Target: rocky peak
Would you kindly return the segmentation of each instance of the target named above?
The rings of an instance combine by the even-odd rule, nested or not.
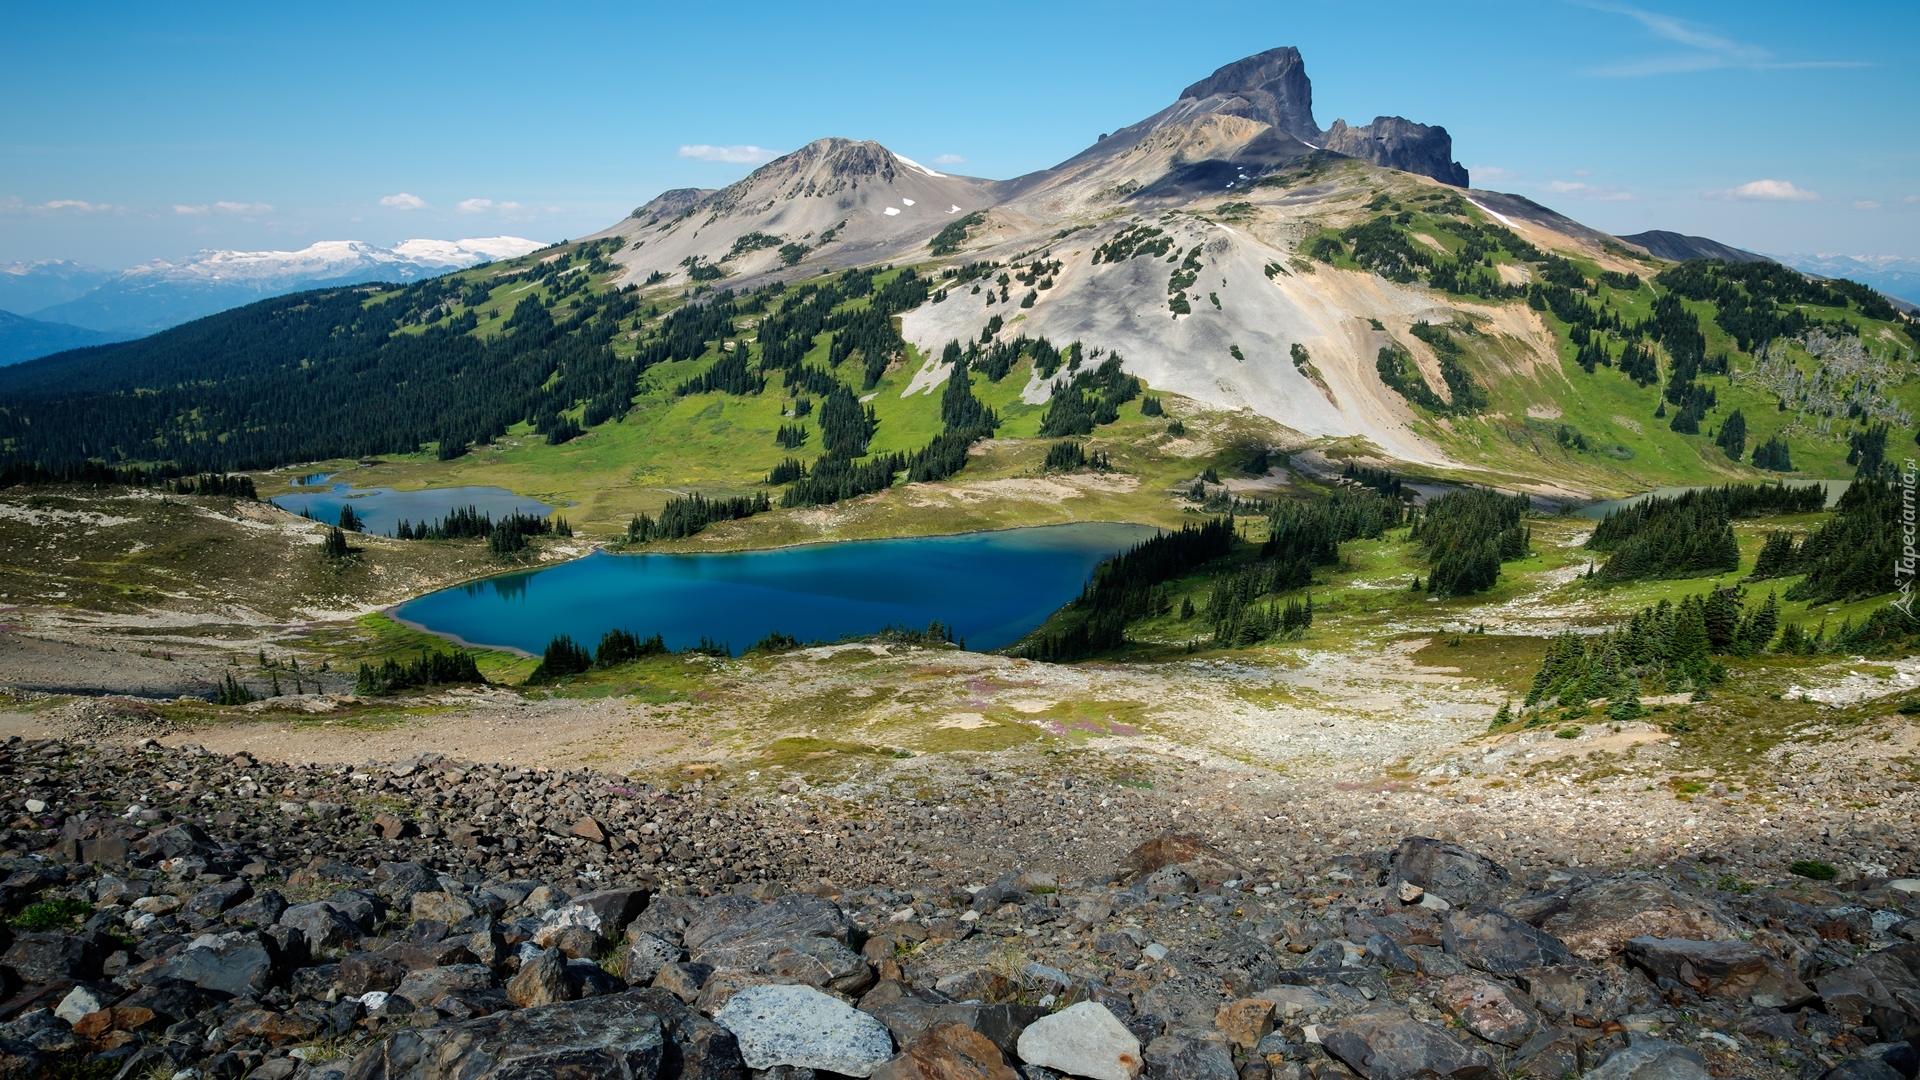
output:
[[[1315,141],[1320,133],[1312,113],[1312,90],[1299,49],[1289,46],[1271,49],[1221,67],[1208,77],[1189,86],[1181,94],[1182,101],[1220,99],[1208,110],[1263,121],[1304,141]]]
[[[1327,149],[1388,167],[1427,176],[1456,187],[1469,187],[1468,171],[1452,158],[1451,137],[1443,126],[1419,124],[1396,116],[1375,118],[1372,124],[1357,128],[1349,127],[1344,120],[1338,120],[1323,135],[1322,146]]]

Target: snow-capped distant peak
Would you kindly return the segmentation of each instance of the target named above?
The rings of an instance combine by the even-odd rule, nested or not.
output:
[[[361,241],[336,240],[320,241],[296,251],[257,251],[203,250],[179,261],[155,260],[125,271],[125,278],[246,285],[272,287],[298,280],[322,281],[382,270],[402,271],[402,276],[415,276],[405,271],[458,269],[492,260],[519,256],[546,246],[540,242],[514,237],[491,237],[449,241],[413,238],[388,249]]]
[[[540,242],[512,236],[496,236],[448,241],[425,239],[412,239],[397,244],[391,251],[396,255],[420,262],[439,260],[448,264],[471,265],[477,255],[486,261],[518,257],[547,246]]]

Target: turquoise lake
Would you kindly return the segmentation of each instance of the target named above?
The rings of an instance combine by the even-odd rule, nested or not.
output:
[[[440,519],[450,512],[470,505],[496,519],[516,512],[544,519],[554,507],[499,487],[472,486],[402,491],[386,488],[357,489],[349,483],[330,483],[324,473],[303,478],[297,491],[268,500],[293,514],[308,513],[313,519],[329,524],[337,523],[342,506],[350,505],[365,522],[365,532],[388,536],[402,518],[415,523]]]
[[[594,554],[567,563],[453,587],[401,604],[394,614],[407,623],[475,645],[503,646],[537,654],[559,633],[592,648],[608,629],[626,629],[642,637],[661,634],[670,648],[687,648],[706,638],[730,644],[736,653],[777,631],[807,642],[870,634],[890,625],[923,629],[933,620],[951,625],[972,649],[993,649],[1015,642],[1076,596],[1099,562],[1157,533],[1151,527],[1106,523],[1078,523],[948,536],[814,544],[767,551],[717,554]]]

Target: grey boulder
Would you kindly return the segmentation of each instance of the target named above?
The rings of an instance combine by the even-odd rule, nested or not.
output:
[[[769,957],[803,937],[825,937],[849,946],[857,943],[857,932],[851,920],[831,901],[807,894],[789,894],[766,903],[740,896],[721,896],[703,906],[698,919],[691,922],[682,935],[692,960],[719,970],[767,973]]]
[[[1452,1080],[1494,1080],[1498,1075],[1493,1059],[1482,1050],[1468,1047],[1435,1028],[1416,1021],[1408,1014],[1395,1009],[1379,1009],[1348,1018],[1320,1034],[1325,1049],[1368,1080],[1413,1080],[1417,1078],[1440,1077]]]
[[[345,1073],[348,1080],[527,1080],[537,1077],[614,1077],[623,1080],[652,1080],[661,1075],[666,1041],[662,1017],[654,1001],[629,993],[498,1013],[478,1019],[432,1027],[402,1029],[391,1039],[358,1054]]]
[[[1138,1039],[1106,1007],[1088,1000],[1034,1021],[1021,1032],[1017,1044],[1018,1055],[1025,1063],[1092,1080],[1133,1080],[1140,1075],[1144,1064]]]
[[[1162,1035],[1151,1042],[1144,1051],[1146,1075],[1150,1080],[1237,1080],[1238,1074],[1234,1067],[1232,1054],[1224,1038],[1216,1032],[1179,1029]]]
[[[1708,1080],[1710,1075],[1701,1057],[1693,1050],[1658,1038],[1633,1032],[1628,1046],[1617,1051],[1585,1076],[1585,1080]]]
[[[1626,942],[1626,959],[1655,977],[1669,977],[1701,994],[1748,1001],[1762,1007],[1795,1008],[1815,996],[1779,956],[1761,946],[1746,942],[1727,942],[1635,937]]]
[[[1479,901],[1497,893],[1509,884],[1511,876],[1506,869],[1485,856],[1457,845],[1426,837],[1406,837],[1392,854],[1388,867],[1389,886],[1399,882],[1410,883],[1454,905],[1463,905]]]
[[[882,1022],[819,990],[803,985],[770,984],[744,987],[713,1018],[737,1039],[743,1061],[749,1068],[763,1070],[785,1065],[866,1078],[893,1056],[893,1040]]]
[[[1516,919],[1497,908],[1477,904],[1448,912],[1442,931],[1442,943],[1446,952],[1470,966],[1496,975],[1511,975],[1524,970],[1571,963],[1574,957],[1565,945],[1551,934]]]

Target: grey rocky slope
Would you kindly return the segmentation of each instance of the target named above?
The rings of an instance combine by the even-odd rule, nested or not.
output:
[[[615,776],[508,769],[429,756],[381,766],[292,767],[195,750],[13,741],[0,750],[13,818],[0,838],[5,908],[15,924],[0,960],[11,996],[0,1008],[0,1072],[258,1078],[619,1075],[637,1077],[1303,1077],[1364,1076],[1911,1077],[1920,1018],[1920,881],[1864,877],[1836,887],[1798,879],[1749,880],[1694,859],[1636,868],[1570,866],[1550,854],[1504,865],[1465,845],[1409,836],[1375,850],[1286,841],[1252,857],[1249,844],[1169,831],[1116,855],[971,881],[941,871],[941,828],[918,832],[919,847],[866,845],[863,825],[924,822],[928,799],[843,807],[713,783],[666,791]],[[973,809],[1007,831],[1070,814],[1081,799],[1068,777]],[[955,791],[929,791],[948,833],[980,833]]]

